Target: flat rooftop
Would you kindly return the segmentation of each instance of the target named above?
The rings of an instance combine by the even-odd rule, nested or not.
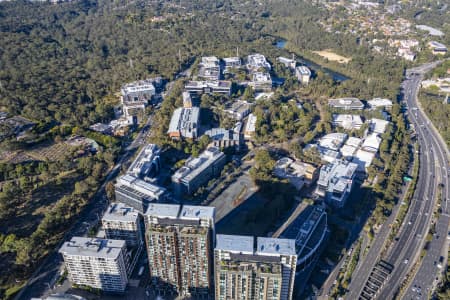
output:
[[[158,199],[166,192],[166,189],[162,187],[153,184],[140,179],[130,174],[126,174],[118,178],[115,187],[126,187],[137,192],[147,196]]]
[[[235,253],[252,254],[254,253],[254,236],[232,235],[216,234],[216,245],[215,249],[220,250],[227,251]]]
[[[204,219],[214,219],[215,213],[215,207],[203,206],[183,205],[182,209],[179,215],[180,219],[189,219],[193,220]]]
[[[150,203],[147,210],[144,215],[151,216],[156,216],[162,218],[167,218],[176,219],[178,216],[181,206],[182,205],[174,204],[166,204]]]
[[[126,204],[118,202],[114,202],[116,203],[111,203],[108,207],[102,218],[102,221],[107,221],[130,222],[135,222],[138,220],[139,214],[137,210],[136,210],[132,207],[126,205]]]
[[[293,239],[267,238],[269,237],[257,237],[257,249],[256,254],[261,255],[273,255],[277,256],[282,255],[296,255],[295,240]]]
[[[126,242],[122,240],[103,239],[82,237],[74,237],[69,241],[64,243],[58,252],[70,256],[79,256],[92,257],[112,259],[116,259],[124,247]]]

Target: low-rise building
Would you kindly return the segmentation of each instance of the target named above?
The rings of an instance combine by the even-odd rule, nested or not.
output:
[[[295,68],[295,72],[296,76],[300,83],[304,84],[308,84],[311,78],[311,71],[308,67],[304,66],[300,66]]]
[[[333,163],[328,164],[321,167],[320,173],[317,185],[317,188],[315,192],[317,196],[323,197],[328,204],[334,207],[340,208],[344,206],[353,186],[353,180],[355,176],[357,165],[345,160],[338,160]]]
[[[357,115],[341,114],[333,114],[333,125],[335,126],[339,126],[347,130],[356,130],[360,129],[363,123],[361,116]]]
[[[246,101],[238,100],[237,101],[233,102],[230,107],[225,110],[225,112],[229,114],[230,116],[239,121],[240,121],[251,113],[252,104]]]
[[[239,151],[243,143],[243,137],[240,133],[233,130],[221,128],[213,128],[205,132],[205,135],[209,136],[212,140],[213,146],[220,148],[226,148],[233,147],[235,150]]]
[[[230,57],[226,58],[223,58],[223,60],[225,67],[225,72],[229,72],[230,69],[235,68],[240,68],[242,65],[241,59],[238,57]]]
[[[244,300],[257,299],[290,300],[293,295],[297,259],[295,239],[282,239],[258,237],[256,243],[256,250],[254,238],[250,236],[228,235],[216,235],[216,246],[214,251],[215,281],[215,299],[219,300],[236,299]]]
[[[376,153],[372,152],[364,151],[366,150],[359,149],[355,154],[352,160],[353,163],[357,164],[357,170],[360,172],[365,172],[365,171],[371,164],[376,155]]]
[[[121,89],[121,101],[125,117],[134,116],[138,116],[144,112],[146,106],[155,94],[156,90],[154,84],[155,79],[147,79],[125,84]]]
[[[176,109],[173,113],[169,126],[168,133],[171,138],[176,139],[186,138],[195,139],[198,137],[200,110],[198,107],[186,108],[181,107]]]
[[[339,98],[337,99],[329,99],[328,102],[329,106],[333,108],[347,110],[361,110],[364,108],[364,104],[359,99],[355,98]]]
[[[436,41],[430,41],[428,44],[428,46],[432,51],[433,54],[444,55],[446,54],[448,50],[446,46],[443,44]]]
[[[269,70],[271,69],[271,65],[270,64],[266,59],[264,55],[260,54],[251,54],[253,55],[248,55],[247,60],[247,69],[251,71],[252,72],[258,71],[261,69]]]
[[[298,190],[302,189],[304,185],[309,186],[317,180],[319,172],[317,168],[310,164],[284,157],[277,161],[274,170],[274,174],[278,177],[283,178],[287,178]]]
[[[374,98],[374,99],[367,101],[368,106],[372,109],[385,108],[383,109],[389,110],[391,109],[393,104],[391,100],[390,99],[378,98]]]
[[[348,160],[352,160],[356,152],[359,148],[362,142],[362,139],[355,137],[349,137],[345,144],[342,146],[340,150],[339,150],[343,157]]]
[[[247,84],[252,87],[254,91],[259,92],[264,92],[271,91],[272,89],[272,85],[273,83],[270,74],[266,72],[256,72],[252,74],[252,80]]]
[[[202,57],[202,59],[199,65],[199,69],[198,76],[207,80],[211,80],[215,81],[220,79],[221,70],[220,67],[219,59],[214,56],[210,56],[212,57]]]
[[[369,128],[370,132],[381,134],[383,134],[386,130],[390,122],[385,120],[374,118],[373,118],[368,121],[369,125]]]
[[[403,58],[406,60],[410,61],[414,61],[416,57],[416,55],[411,49],[403,47],[399,47],[401,48],[398,48],[397,53],[398,56]]]
[[[199,95],[204,93],[211,94],[215,93],[220,94],[231,95],[232,81],[216,80],[218,81],[190,81],[185,85],[185,89],[187,92]]]
[[[348,136],[346,133],[331,133],[324,136],[319,140],[319,144],[321,147],[336,151],[338,151],[343,144],[347,140]]]
[[[127,174],[118,178],[115,187],[115,193],[116,201],[124,203],[138,210],[139,212],[144,213],[151,202],[162,201],[167,197],[166,189],[151,183],[147,182],[129,174]]]
[[[257,119],[256,115],[252,114],[251,113],[248,117],[244,131],[244,137],[247,139],[249,139],[253,137],[255,133],[256,129],[256,123]]]
[[[362,144],[361,149],[368,152],[377,153],[379,149],[381,142],[381,138],[378,133],[371,133],[365,138],[363,143]]]
[[[438,89],[441,92],[450,94],[450,77],[446,77],[448,78],[439,78],[435,80],[431,79],[432,80],[425,80],[421,82],[421,86],[424,88],[429,88],[433,87]]]
[[[172,181],[175,191],[178,195],[187,194],[191,194],[214,177],[218,176],[226,162],[226,156],[216,147],[210,147],[197,157],[191,157],[186,161],[184,166],[177,170],[172,177]]]
[[[277,61],[284,65],[287,68],[289,68],[293,70],[296,68],[296,60],[292,58],[293,59],[286,58],[281,56],[277,58]]]
[[[153,144],[147,144],[141,149],[139,153],[130,166],[127,171],[127,173],[140,178],[150,177],[151,178],[155,177],[159,172],[161,167],[160,158],[160,150],[157,145]]]
[[[79,237],[73,237],[70,241],[64,243],[58,252],[62,254],[69,279],[72,283],[83,286],[87,286],[107,292],[112,292],[123,293],[128,283],[127,269],[128,261],[126,253],[126,242],[122,240],[114,240]]]
[[[107,239],[121,240],[125,240],[128,247],[135,247],[141,245],[143,241],[141,219],[139,212],[133,207],[126,205],[123,203],[118,202],[116,203],[111,203],[108,207],[102,218],[102,228],[104,231]]]
[[[111,124],[97,123],[90,126],[89,127],[90,130],[102,133],[102,134],[111,135],[113,134],[113,126],[112,128]]]

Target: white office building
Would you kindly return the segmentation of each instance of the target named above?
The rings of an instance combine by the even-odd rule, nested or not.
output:
[[[186,193],[191,194],[214,177],[218,176],[226,162],[226,155],[216,147],[210,147],[197,157],[192,157],[187,160],[184,166],[177,170],[172,177],[172,181],[175,192],[179,195]]]
[[[343,160],[336,160],[335,162],[322,166],[320,172],[319,179],[317,184],[316,195],[324,198],[326,202],[332,206],[340,208],[344,206],[353,186],[353,181],[357,167],[356,164]]]
[[[124,293],[128,282],[127,271],[126,242],[122,240],[114,240],[78,237],[74,237],[69,241],[64,243],[59,251],[63,256],[69,279],[72,283],[83,286],[87,286],[107,292],[113,292]]]
[[[157,145],[153,144],[146,144],[140,151],[137,156],[128,169],[127,173],[139,178],[150,177],[154,177],[158,174],[161,167],[160,160],[160,150]]]

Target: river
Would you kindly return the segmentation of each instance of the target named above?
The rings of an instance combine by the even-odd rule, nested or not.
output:
[[[316,72],[319,70],[326,74],[330,75],[333,79],[334,80],[339,82],[344,81],[350,79],[350,78],[340,73],[334,71],[328,68],[324,67],[305,58],[301,57],[297,57],[297,61],[301,64],[306,66]],[[280,49],[281,49],[285,48],[287,41],[283,39],[281,39],[276,42],[276,47]]]

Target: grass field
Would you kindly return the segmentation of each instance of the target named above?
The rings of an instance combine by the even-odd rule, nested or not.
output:
[[[341,63],[347,63],[352,59],[337,54],[329,50],[323,50],[321,51],[315,51],[312,53],[318,54],[318,55],[327,59],[330,61],[335,61]]]

